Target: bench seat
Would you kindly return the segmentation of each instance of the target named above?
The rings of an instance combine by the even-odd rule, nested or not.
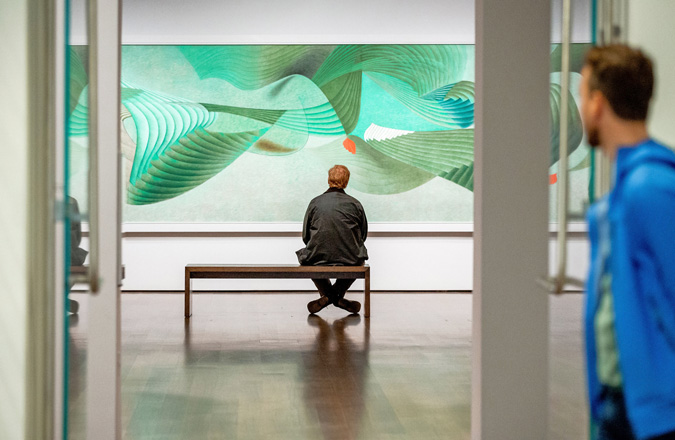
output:
[[[369,265],[357,266],[313,266],[291,265],[202,265],[190,264],[185,266],[185,318],[189,319],[192,313],[191,280],[197,278],[203,279],[224,278],[251,279],[287,279],[310,278],[339,279],[365,279],[364,297],[364,315],[367,319],[370,315],[370,269]]]

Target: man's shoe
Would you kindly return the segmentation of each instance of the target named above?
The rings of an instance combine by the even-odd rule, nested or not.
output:
[[[338,307],[347,311],[348,311],[353,314],[357,314],[360,310],[361,308],[361,304],[357,301],[352,301],[342,298],[341,298],[334,304]]]
[[[307,308],[310,313],[313,314],[317,313],[331,303],[331,299],[325,296],[322,296],[322,297],[316,300],[312,301],[307,304]]]
[[[77,314],[79,310],[79,304],[77,301],[70,299],[68,301],[68,312],[72,314]]]

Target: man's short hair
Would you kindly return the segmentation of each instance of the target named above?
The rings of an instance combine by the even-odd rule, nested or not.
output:
[[[586,55],[584,65],[590,67],[589,90],[598,90],[605,96],[616,115],[623,119],[643,121],[647,118],[649,104],[653,91],[654,78],[652,61],[638,49],[634,49],[624,45],[618,44],[591,48]]]
[[[328,177],[328,181],[329,187],[336,188],[344,189],[347,185],[350,177],[350,173],[346,166],[340,165],[335,165],[329,170]]]

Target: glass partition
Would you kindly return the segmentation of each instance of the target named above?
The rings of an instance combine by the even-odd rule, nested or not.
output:
[[[581,70],[585,53],[593,45],[594,33],[594,4],[589,0],[557,0],[552,3],[551,107],[551,155],[549,173],[549,184],[550,196],[549,211],[552,231],[557,232],[559,240],[555,254],[551,254],[553,281],[559,291],[569,288],[569,281],[576,285],[584,275],[582,265],[574,265],[579,258],[569,247],[568,239],[585,231],[585,211],[595,197],[594,170],[594,152],[586,141],[581,120],[579,87],[581,78]]]
[[[89,184],[89,150],[88,74],[89,66],[87,32],[87,10],[85,1],[65,1],[67,15],[65,59],[66,80],[65,85],[65,128],[66,138],[64,152],[65,244],[65,307],[66,311],[65,348],[65,383],[64,439],[84,438],[86,406],[85,390],[87,351],[87,322],[82,317],[87,315],[87,285],[89,204],[88,190]]]
[[[594,43],[594,2],[587,0],[558,0],[552,2],[551,108],[551,132],[549,180],[550,195],[549,212],[551,229],[549,253],[550,275],[546,287],[549,292],[571,294],[550,296],[549,351],[550,376],[549,387],[549,439],[588,438],[588,410],[586,400],[582,330],[583,298],[580,285],[585,276],[587,262],[585,211],[595,196],[595,154],[586,141],[581,121],[579,88],[584,54]],[[576,278],[576,285],[570,284],[570,278]]]

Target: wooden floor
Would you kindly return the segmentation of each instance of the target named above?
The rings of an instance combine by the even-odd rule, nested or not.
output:
[[[314,294],[280,294],[196,294],[193,315],[188,325],[182,316],[183,294],[126,294],[122,296],[122,422],[124,439],[314,439],[337,440],[366,439],[470,439],[471,361],[471,294],[372,294],[372,319],[350,316],[331,305],[317,316],[307,316],[306,304]],[[570,295],[551,299],[551,373],[550,440],[586,439],[587,422],[581,351],[581,295]],[[70,348],[70,439],[84,438],[84,412],[86,408],[84,384],[87,338],[87,307],[85,295],[72,295],[81,302],[80,316],[71,323]],[[363,300],[358,293],[351,298]]]

